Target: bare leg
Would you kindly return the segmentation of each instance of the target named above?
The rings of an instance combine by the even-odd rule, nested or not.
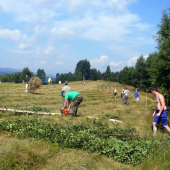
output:
[[[156,135],[157,129],[157,123],[155,122],[153,122],[153,129],[154,137]]]
[[[163,126],[168,130],[166,131],[170,132],[170,128],[167,124],[166,126]]]

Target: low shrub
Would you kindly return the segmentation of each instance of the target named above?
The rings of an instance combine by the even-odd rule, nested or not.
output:
[[[42,139],[57,143],[62,147],[71,148],[77,148],[88,151],[93,152],[97,152],[101,154],[105,155],[109,157],[112,157],[119,162],[129,164],[137,165],[141,163],[152,151],[158,148],[161,144],[160,140],[152,139],[148,139],[139,137],[134,128],[129,127],[128,129],[123,129],[118,126],[115,128],[109,128],[108,125],[96,120],[87,119],[76,124],[72,124],[67,122],[66,121],[64,125],[60,125],[56,123],[51,123],[47,121],[42,120],[41,117],[34,115],[35,116],[25,115],[26,117],[21,119],[17,119],[5,120],[1,122],[1,129],[9,131],[16,135],[20,138],[29,138]]]

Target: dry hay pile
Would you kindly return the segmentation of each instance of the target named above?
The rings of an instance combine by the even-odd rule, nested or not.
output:
[[[28,84],[29,84],[31,93],[32,93],[42,85],[42,82],[40,78],[36,76],[32,77],[31,77]]]

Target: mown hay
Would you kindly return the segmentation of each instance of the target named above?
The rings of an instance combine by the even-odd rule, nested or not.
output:
[[[42,82],[40,78],[36,76],[32,77],[31,77],[28,84],[29,84],[30,88],[30,92],[32,93],[42,85]]]

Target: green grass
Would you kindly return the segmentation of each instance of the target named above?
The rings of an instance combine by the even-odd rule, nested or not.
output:
[[[166,137],[163,144],[160,148],[156,148],[154,152],[150,154],[142,163],[134,167],[132,164],[128,165],[118,162],[113,158],[106,157],[97,152],[91,152],[78,149],[63,148],[56,143],[52,143],[47,140],[38,140],[26,138],[19,139],[11,132],[4,131],[1,126],[0,131],[0,142],[1,140],[0,149],[0,161],[1,169],[42,169],[46,170],[59,169],[69,169],[73,170],[77,169],[88,170],[98,169],[101,170],[106,169],[110,170],[115,169],[158,169],[168,169],[169,165],[170,139]],[[77,124],[87,119],[87,117],[94,118],[106,124],[111,128],[116,128],[118,123],[114,122],[109,122],[108,119],[111,118],[121,120],[125,123],[119,123],[119,128],[128,129],[129,127],[136,128],[136,132],[140,135],[141,138],[147,137],[148,139],[152,139],[152,113],[155,106],[154,97],[152,94],[139,91],[140,95],[140,99],[139,103],[136,103],[133,95],[135,88],[131,86],[125,85],[131,93],[129,99],[129,105],[124,105],[121,100],[120,94],[124,85],[114,82],[107,82],[108,88],[104,88],[105,81],[87,81],[85,87],[82,82],[70,82],[69,85],[73,91],[79,91],[83,96],[83,101],[78,110],[78,117],[62,116],[58,115],[52,116],[38,115],[43,121],[47,121],[64,125],[66,121],[70,123]],[[30,110],[47,111],[55,113],[59,113],[60,111],[62,100],[60,94],[63,85],[42,86],[40,89],[36,90],[34,94],[25,94],[25,84],[2,83],[0,86],[0,108],[4,108]],[[0,123],[6,120],[17,119],[24,119],[25,115],[12,112],[0,112]],[[160,125],[160,127],[155,140],[161,140],[166,132]],[[117,97],[115,101],[113,93],[113,87],[117,87]],[[146,94],[147,96],[147,105],[146,102]]]

